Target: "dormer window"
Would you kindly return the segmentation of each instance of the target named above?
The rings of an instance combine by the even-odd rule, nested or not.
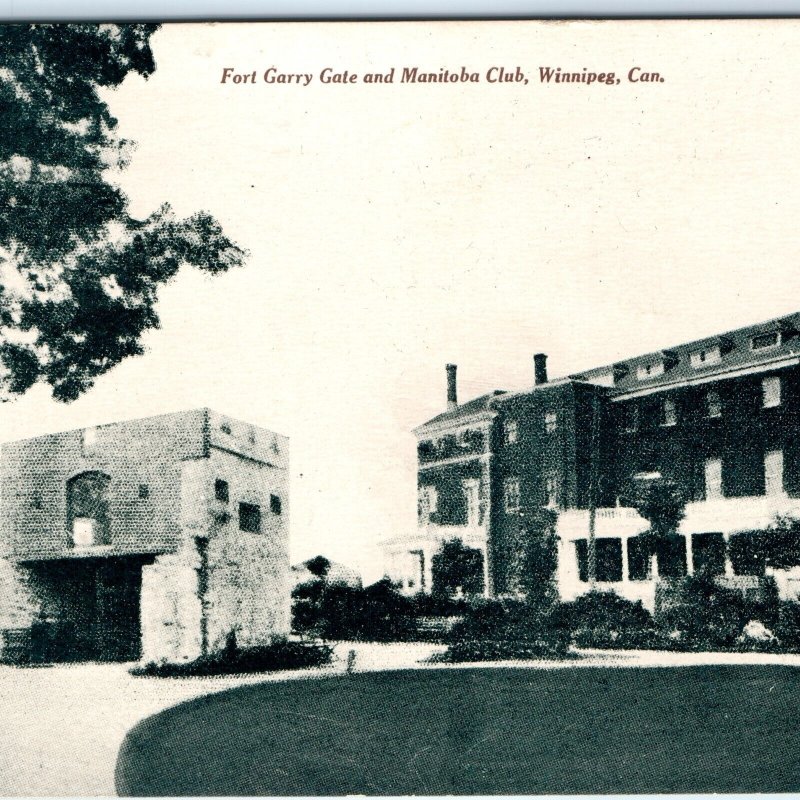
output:
[[[693,368],[698,369],[721,362],[721,351],[719,345],[694,351],[690,355],[690,363]]]
[[[642,365],[637,368],[637,380],[645,380],[659,376],[664,374],[664,362],[661,360]]]
[[[776,331],[753,336],[751,339],[751,350],[755,351],[768,349],[776,347],[781,344],[781,333]]]

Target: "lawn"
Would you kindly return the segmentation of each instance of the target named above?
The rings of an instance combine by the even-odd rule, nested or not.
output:
[[[721,666],[659,669],[467,669],[375,673],[244,687],[185,703],[142,722],[130,732],[121,749],[115,773],[119,795],[295,795],[528,794],[547,793],[786,792],[800,790],[800,672],[789,667]]]

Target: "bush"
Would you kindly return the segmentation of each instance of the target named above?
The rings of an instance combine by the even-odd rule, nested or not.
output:
[[[746,599],[739,591],[718,585],[711,577],[694,576],[685,579],[677,588],[677,602],[668,605],[658,615],[658,625],[674,647],[693,649],[740,649],[742,631],[749,621],[759,621],[769,628],[777,622],[778,613],[777,592],[768,587],[764,600],[757,601]]]
[[[550,658],[565,657],[570,642],[566,631],[557,624],[553,613],[520,601],[504,600],[493,600],[477,603],[466,611],[463,620],[454,626],[447,638],[448,648],[444,659],[450,661],[467,661]]]
[[[783,602],[779,605],[776,623],[773,629],[773,631],[783,649],[787,649],[791,650],[800,649],[800,603],[796,602]]]
[[[477,599],[469,600],[462,598],[453,598],[446,595],[420,593],[411,598],[413,614],[418,617],[446,617],[461,616],[467,612],[473,602],[481,602]]]
[[[601,592],[595,591],[584,595],[569,603],[564,603],[556,610],[557,624],[567,632],[574,643],[582,647],[610,648],[639,647],[653,646],[657,644],[657,635],[653,618],[640,602],[632,602],[612,592]]]
[[[396,592],[386,579],[365,588],[350,587],[343,584],[307,584],[294,590],[293,627],[298,632],[329,640],[398,641],[412,639],[415,628],[414,607],[412,601]]]
[[[169,677],[195,677],[253,673],[306,668],[325,665],[331,662],[333,653],[332,648],[324,645],[278,640],[269,645],[240,649],[231,640],[223,651],[200,657],[191,662],[181,663],[150,663],[132,668],[129,673],[136,676]]]

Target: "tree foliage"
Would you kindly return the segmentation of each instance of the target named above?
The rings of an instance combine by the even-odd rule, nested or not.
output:
[[[110,176],[124,168],[132,144],[118,136],[117,123],[102,95],[134,72],[147,79],[156,69],[149,41],[158,25],[72,24],[68,25],[8,25],[0,29],[3,62],[0,72],[0,401],[25,393],[37,381],[49,384],[56,399],[70,401],[92,386],[94,380],[127,357],[143,354],[142,334],[160,326],[155,307],[158,287],[171,279],[184,263],[215,274],[241,264],[245,253],[225,236],[218,222],[205,211],[179,220],[165,203],[143,220],[130,215],[128,198]]]
[[[530,603],[546,605],[555,601],[558,596],[555,580],[558,563],[558,542],[556,533],[557,513],[551,509],[542,508],[532,515],[521,519],[510,566],[509,587],[527,599]]]
[[[460,589],[466,594],[481,594],[484,588],[483,565],[483,556],[480,550],[465,546],[460,539],[454,538],[443,543],[438,551],[432,558],[432,590],[434,594],[453,595]]]
[[[634,496],[634,504],[637,511],[650,525],[649,535],[655,541],[676,535],[679,526],[685,515],[686,500],[679,486],[671,480],[663,479],[645,481]]]

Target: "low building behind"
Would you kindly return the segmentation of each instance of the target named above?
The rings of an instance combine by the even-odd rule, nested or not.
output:
[[[234,637],[239,645],[263,644],[289,632],[288,493],[288,440],[281,435],[202,409],[47,435],[3,445],[0,469],[3,514],[0,526],[0,631],[45,631],[50,658],[61,660],[186,660],[221,648]]]

